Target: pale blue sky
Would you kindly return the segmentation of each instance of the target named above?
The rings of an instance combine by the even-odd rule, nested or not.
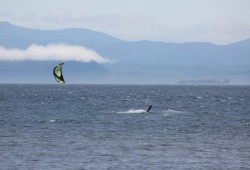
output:
[[[250,0],[0,0],[0,21],[8,21],[14,24],[33,28],[48,29],[68,28],[72,27],[79,28],[86,28],[107,33],[116,37],[127,40],[150,40],[170,42],[210,42],[218,44],[226,44],[232,42],[239,41],[250,37]]]

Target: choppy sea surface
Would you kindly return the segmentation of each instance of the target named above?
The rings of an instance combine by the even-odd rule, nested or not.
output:
[[[121,170],[136,169],[209,169],[233,169],[250,169],[250,86],[173,86],[141,85],[15,85],[1,84],[0,89],[0,170],[76,170],[117,169]],[[145,111],[151,103],[153,107],[149,113]]]

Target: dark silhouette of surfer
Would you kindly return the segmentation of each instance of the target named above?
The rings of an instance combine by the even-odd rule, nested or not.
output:
[[[146,112],[149,112],[151,110],[152,106],[153,105],[150,105],[147,110]]]

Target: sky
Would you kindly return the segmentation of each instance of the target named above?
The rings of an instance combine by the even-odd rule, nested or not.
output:
[[[13,24],[31,28],[44,29],[48,30],[53,29],[78,28],[85,28],[106,33],[121,39],[131,41],[147,40],[182,43],[185,42],[209,42],[217,44],[228,44],[250,38],[250,0],[0,0],[0,21],[7,21]]]

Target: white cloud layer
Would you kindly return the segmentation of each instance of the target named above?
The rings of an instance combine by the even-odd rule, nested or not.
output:
[[[70,61],[75,61],[86,62],[95,61],[99,63],[104,63],[109,62],[108,60],[104,58],[94,51],[86,48],[82,46],[77,46],[65,44],[50,44],[46,46],[38,45],[34,44],[25,49],[7,49],[3,47],[0,47],[0,61],[15,61],[30,60],[51,61],[49,60]]]

